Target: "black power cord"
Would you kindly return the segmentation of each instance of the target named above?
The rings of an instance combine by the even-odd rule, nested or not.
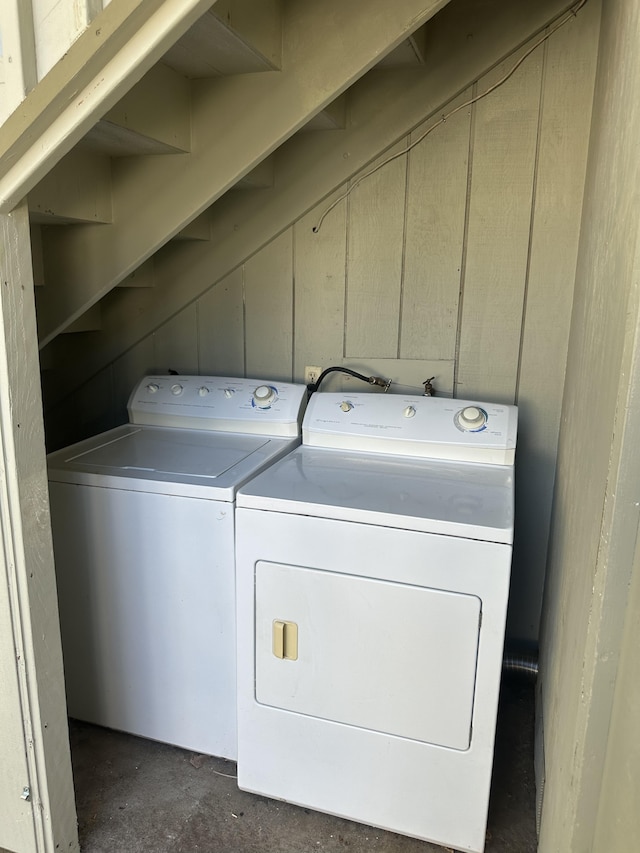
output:
[[[340,372],[351,376],[367,383],[381,387],[387,391],[391,384],[391,380],[387,380],[374,376],[367,376],[345,367],[339,366],[334,366],[324,369],[316,381],[307,385],[308,396],[317,391],[321,383],[327,375],[333,372]]]

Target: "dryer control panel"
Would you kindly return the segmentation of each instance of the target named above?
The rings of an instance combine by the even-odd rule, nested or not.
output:
[[[513,406],[447,398],[366,393],[346,395],[342,393],[327,392],[312,394],[303,423],[303,443],[309,445],[456,461],[467,461],[490,464],[510,465],[514,462],[517,427],[517,408]]]
[[[129,420],[134,424],[217,431],[228,431],[289,437],[299,435],[301,419],[306,399],[306,386],[290,383],[228,377],[164,375],[145,376],[134,389],[128,403]]]

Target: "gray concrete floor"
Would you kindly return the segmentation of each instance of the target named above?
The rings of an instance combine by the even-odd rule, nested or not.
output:
[[[83,853],[313,853],[371,853],[441,853],[445,848],[237,790],[234,763],[201,755],[71,720],[71,742],[81,847]],[[533,686],[512,678],[503,684],[499,712],[495,763],[485,853],[536,853],[535,796],[533,769]]]

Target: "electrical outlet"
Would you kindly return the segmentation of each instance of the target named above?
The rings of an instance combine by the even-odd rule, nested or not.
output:
[[[322,368],[318,366],[305,366],[304,373],[304,383],[308,385],[316,382],[322,372]]]

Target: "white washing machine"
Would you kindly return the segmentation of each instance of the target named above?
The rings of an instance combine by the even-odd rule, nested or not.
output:
[[[209,754],[236,759],[236,719],[234,515],[236,488],[300,443],[300,422],[307,389],[299,385],[199,376],[149,376],[137,385],[129,401],[130,423],[51,454],[48,458],[50,499],[68,706],[71,717]]]
[[[516,407],[397,395],[315,393],[310,400],[303,423],[303,445],[243,487],[237,495],[238,779],[240,788],[466,851],[482,851],[484,847],[513,538],[513,474],[517,413]]]

